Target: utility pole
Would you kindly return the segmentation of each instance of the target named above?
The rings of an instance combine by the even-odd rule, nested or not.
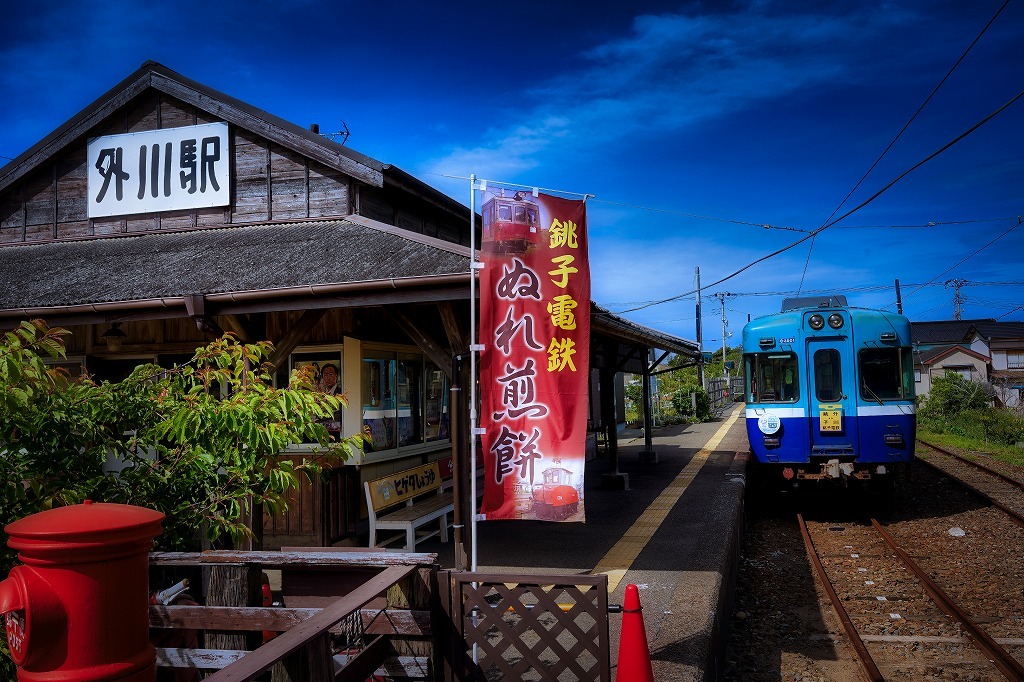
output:
[[[702,328],[701,295],[700,271],[698,266],[695,268],[696,274],[696,337],[699,357],[697,362],[698,380],[699,385],[706,390],[707,388],[705,381],[702,345]]]
[[[961,279],[952,279],[946,281],[943,286],[948,287],[952,286],[954,289],[954,295],[953,299],[954,309],[954,320],[961,320],[962,307],[964,302],[964,299],[961,292],[961,288],[967,284],[967,280]]]
[[[728,297],[733,296],[728,292],[721,292],[714,295],[720,300],[721,306],[722,328],[722,349],[723,377],[728,383],[728,372],[726,368],[727,336],[727,330],[728,323],[726,315],[725,302]]]

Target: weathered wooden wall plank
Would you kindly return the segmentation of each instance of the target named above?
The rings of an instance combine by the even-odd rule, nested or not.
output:
[[[272,145],[270,154],[271,164],[273,215],[275,219],[291,219],[307,217],[307,193],[304,157],[278,145]]]

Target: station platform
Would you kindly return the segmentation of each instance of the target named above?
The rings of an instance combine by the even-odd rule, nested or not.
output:
[[[645,443],[641,431],[627,430],[618,434],[619,471],[628,475],[628,490],[613,490],[602,487],[602,476],[608,472],[609,457],[601,455],[587,463],[584,494],[586,523],[556,523],[533,521],[491,521],[478,523],[478,569],[485,572],[609,574],[609,603],[622,605],[626,584],[638,585],[655,680],[716,680],[723,669],[727,626],[731,616],[733,592],[742,535],[747,441],[744,426],[744,404],[729,404],[714,422],[656,428],[651,435],[657,463],[641,461]],[[454,545],[433,539],[420,544],[417,551],[436,552],[442,568],[454,567]],[[613,678],[618,655],[621,615],[610,614],[611,663]]]

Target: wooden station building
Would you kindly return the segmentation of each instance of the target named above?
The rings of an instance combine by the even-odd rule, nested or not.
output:
[[[294,367],[312,363],[348,397],[349,406],[340,417],[341,433],[352,434],[369,425],[374,438],[361,456],[332,471],[329,484],[304,487],[287,515],[264,520],[266,545],[329,544],[357,535],[366,525],[361,482],[452,454],[448,404],[455,356],[467,353],[469,336],[470,224],[467,208],[394,166],[377,161],[306,128],[288,122],[189,79],[157,63],[149,62],[0,170],[0,327],[11,328],[23,319],[38,318],[69,329],[68,370],[117,381],[145,361],[168,366],[188,360],[196,348],[229,330],[244,342],[272,341],[279,381]],[[608,433],[622,417],[613,394],[617,373],[649,374],[656,352],[697,356],[695,344],[632,323],[595,307],[592,317],[591,423]],[[301,447],[283,456],[302,456]]]

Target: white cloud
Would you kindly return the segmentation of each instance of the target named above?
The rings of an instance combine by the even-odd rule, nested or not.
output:
[[[488,131],[474,147],[456,147],[432,163],[430,171],[478,175],[513,180],[521,173],[551,162],[548,157],[572,153],[579,149],[613,143],[634,136],[669,132],[767,100],[842,78],[847,70],[846,60],[865,35],[906,19],[896,12],[841,16],[797,15],[766,16],[752,10],[738,14],[695,16],[675,14],[638,16],[626,36],[585,50],[585,68],[553,76],[521,93],[522,108],[507,112],[505,122]]]

